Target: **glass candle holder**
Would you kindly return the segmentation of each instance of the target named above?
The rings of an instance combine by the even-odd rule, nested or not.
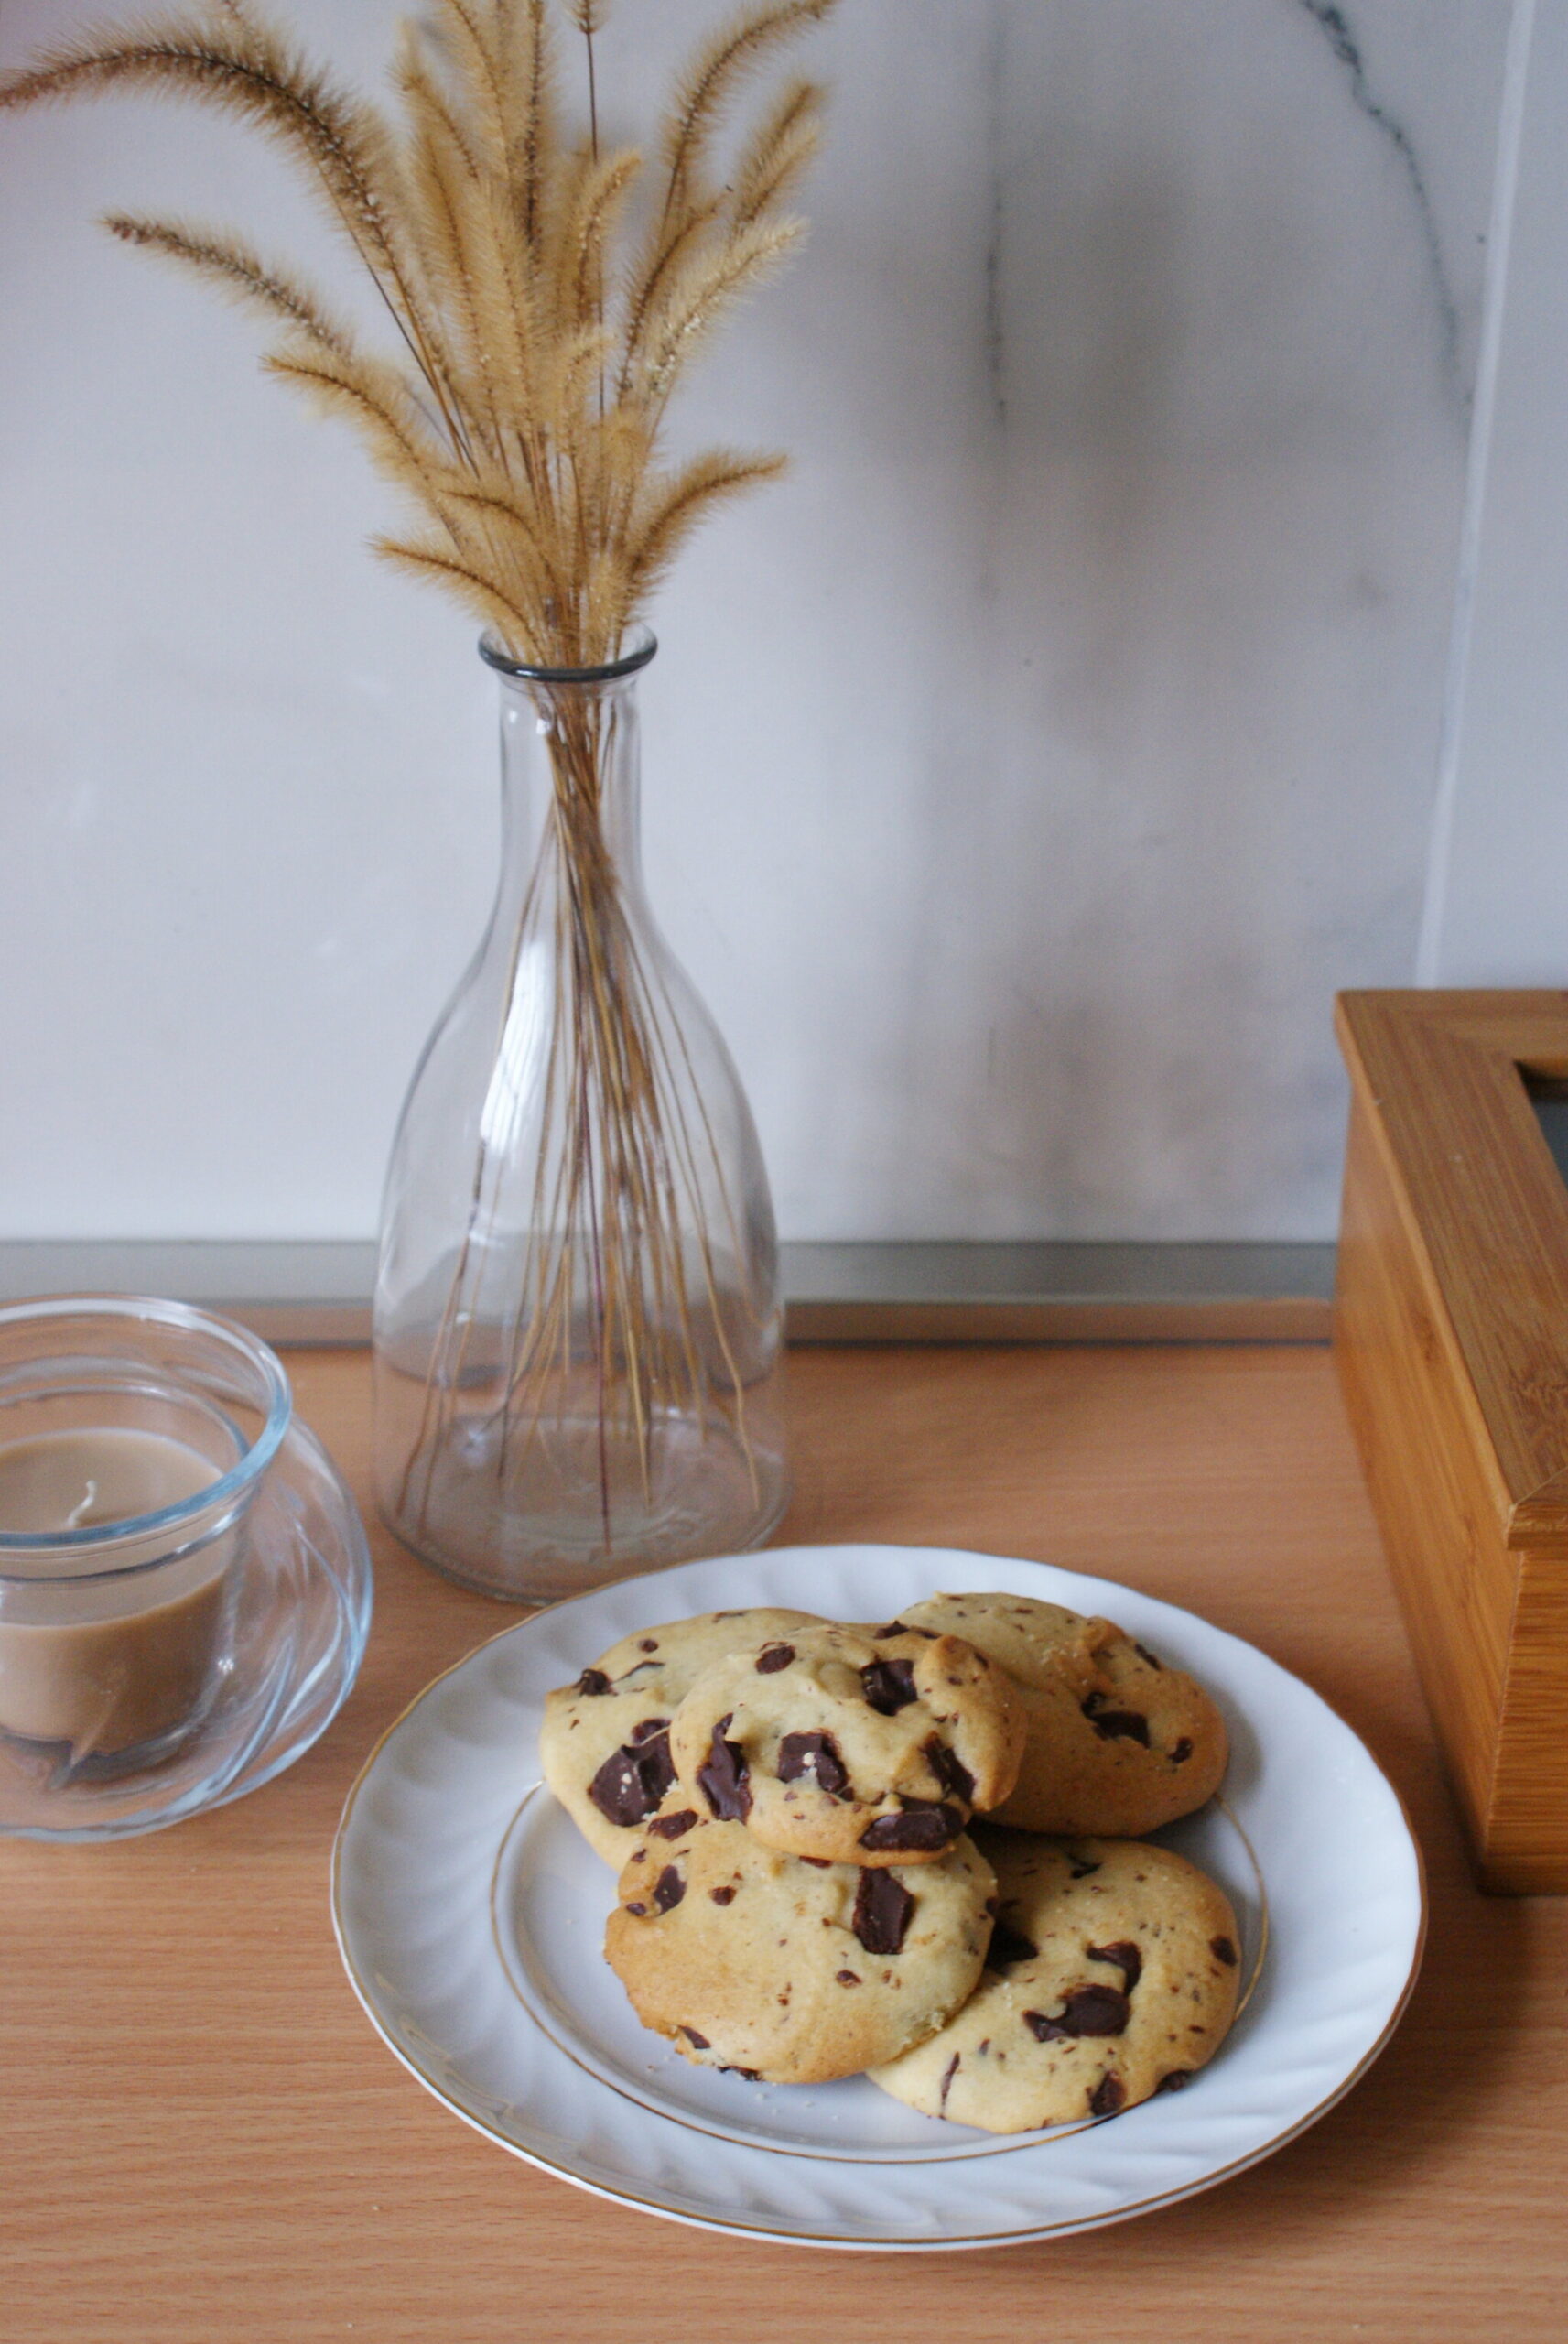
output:
[[[137,1297],[53,1297],[0,1308],[0,1736],[46,1755],[56,1785],[135,1774],[170,1759],[204,1720],[231,1668],[248,1510],[289,1427],[292,1402],[286,1373],[269,1348],[243,1329],[185,1305]]]

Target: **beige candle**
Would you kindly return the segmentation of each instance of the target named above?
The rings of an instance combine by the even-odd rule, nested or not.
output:
[[[134,1534],[86,1548],[66,1545],[30,1551],[27,1586],[7,1585],[0,1612],[0,1731],[71,1746],[73,1758],[118,1753],[166,1737],[197,1712],[226,1642],[235,1532],[221,1514],[207,1526],[198,1513],[174,1530]],[[109,1427],[48,1432],[0,1447],[0,1534],[38,1537],[113,1525],[188,1502],[216,1482],[220,1469],[189,1445],[153,1431]]]

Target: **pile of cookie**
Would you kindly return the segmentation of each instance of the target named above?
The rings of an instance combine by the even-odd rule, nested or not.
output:
[[[590,1843],[620,1873],[604,1948],[640,2019],[693,2062],[773,2082],[810,2083],[867,2071],[881,2088],[921,2112],[1003,2133],[1110,2114],[1186,2083],[1223,2041],[1238,2001],[1239,1932],[1223,1892],[1188,1861],[1138,1837],[1199,1807],[1218,1786],[1227,1760],[1224,1720],[1205,1689],[1108,1622],[1012,1594],[935,1595],[877,1627],[850,1626],[781,1608],[715,1612],[629,1635],[547,1699],[540,1749],[546,1780]]]

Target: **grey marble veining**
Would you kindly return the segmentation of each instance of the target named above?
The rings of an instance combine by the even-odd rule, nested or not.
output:
[[[1354,103],[1391,146],[1404,169],[1422,224],[1431,270],[1433,289],[1443,323],[1444,364],[1462,409],[1468,413],[1472,393],[1461,364],[1459,307],[1449,283],[1446,259],[1422,161],[1402,122],[1396,118],[1371,85],[1354,24],[1345,9],[1333,0],[1295,0],[1324,32],[1337,62],[1346,70]]]

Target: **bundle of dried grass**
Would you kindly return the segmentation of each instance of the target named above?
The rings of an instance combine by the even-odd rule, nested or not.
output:
[[[387,559],[452,590],[521,661],[585,667],[610,659],[692,529],[722,502],[781,470],[782,458],[715,450],[676,467],[660,461],[665,409],[686,367],[718,323],[796,248],[805,229],[785,207],[819,142],[821,90],[793,80],[762,114],[723,179],[715,170],[715,136],[746,81],[835,0],[768,0],[715,32],[679,79],[660,128],[656,171],[632,150],[600,151],[594,45],[609,0],[564,0],[558,25],[548,0],[432,0],[427,24],[403,26],[395,64],[400,125],[313,66],[245,0],[212,0],[190,13],[136,23],[63,46],[0,82],[0,108],[135,89],[200,101],[260,129],[298,164],[376,285],[402,342],[395,360],[367,351],[313,289],[226,231],[117,214],[105,222],[120,238],[189,266],[286,327],[267,367],[359,429],[380,469],[421,508],[425,527],[378,541]],[[563,31],[581,42],[587,123],[576,137],[563,120],[559,49]],[[637,191],[651,195],[640,230],[630,218]]]
[[[796,247],[804,228],[785,207],[819,142],[822,92],[798,78],[780,88],[720,174],[715,142],[742,86],[835,0],[767,0],[714,33],[678,80],[659,131],[657,162],[600,147],[595,48],[608,0],[565,0],[562,25],[546,0],[432,0],[428,25],[403,28],[395,65],[400,125],[313,67],[244,0],[209,0],[204,7],[66,45],[0,85],[0,108],[132,89],[200,100],[261,130],[297,162],[374,282],[400,339],[395,357],[371,353],[313,288],[228,231],[118,214],[106,222],[121,239],[189,266],[284,326],[267,367],[360,430],[376,463],[424,515],[424,526],[377,541],[386,559],[455,592],[519,665],[589,670],[610,661],[691,530],[721,503],[781,470],[782,458],[715,450],[676,467],[660,455],[666,409],[686,367],[715,326]],[[636,1540],[612,1514],[611,1453],[629,1445],[647,1490],[652,1425],[673,1416],[722,1417],[748,1454],[741,1350],[759,1347],[774,1297],[723,1288],[719,1257],[739,1219],[701,1101],[689,1107],[667,993],[637,934],[601,821],[611,741],[594,699],[543,683],[535,687],[552,765],[554,817],[542,853],[557,862],[561,884],[530,888],[529,903],[555,905],[547,1097],[492,1405],[490,1540],[559,1392],[593,1378],[601,1544],[607,1557]],[[475,1330],[496,1334],[479,1265],[496,1257],[515,1176],[481,1135],[463,1226],[425,1352],[418,1423],[386,1503],[408,1542],[461,1568],[431,1509],[450,1478],[460,1392],[473,1397]],[[562,121],[558,45],[570,33],[579,41],[587,123],[575,137]],[[530,917],[524,912],[503,991],[510,998]]]

